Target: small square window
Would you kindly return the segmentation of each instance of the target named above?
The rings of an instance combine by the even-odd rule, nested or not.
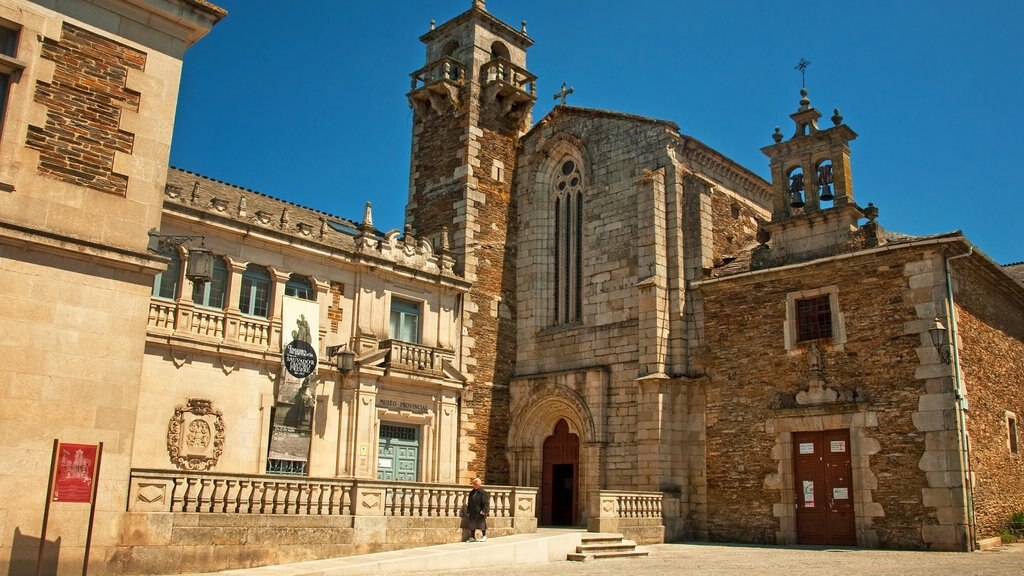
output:
[[[806,341],[832,337],[832,316],[830,304],[830,297],[827,293],[813,298],[799,299],[795,301],[797,325],[797,341]]]

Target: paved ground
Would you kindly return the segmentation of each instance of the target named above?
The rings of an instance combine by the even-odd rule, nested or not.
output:
[[[582,563],[570,562],[482,569],[406,572],[400,574],[418,574],[422,576],[458,575],[501,576],[558,576],[575,575],[598,576],[674,576],[678,575],[739,576],[767,575],[790,576],[989,576],[1024,575],[1024,544],[1017,544],[974,553],[915,552],[803,547],[782,548],[733,545],[688,544],[664,544],[641,548],[650,551],[649,557],[640,559],[605,560]]]

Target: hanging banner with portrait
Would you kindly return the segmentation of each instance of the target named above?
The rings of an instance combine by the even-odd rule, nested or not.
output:
[[[309,448],[312,430],[312,420],[318,380],[317,369],[317,359],[320,308],[317,302],[284,295],[282,306],[282,368],[276,392],[276,399],[267,468],[268,473],[304,475],[308,473]]]

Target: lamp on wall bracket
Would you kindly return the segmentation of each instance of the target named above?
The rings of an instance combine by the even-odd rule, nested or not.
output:
[[[337,368],[343,375],[347,375],[353,371],[355,362],[355,352],[349,349],[345,343],[341,345],[331,346],[326,347],[326,353],[329,358],[335,358]]]
[[[951,354],[950,345],[947,340],[947,329],[942,323],[939,318],[935,318],[932,324],[929,328],[929,333],[933,344],[938,354],[941,361],[946,364],[951,364]]]
[[[177,235],[159,235],[155,229],[151,229],[148,234],[150,238],[149,249],[162,255],[168,255],[180,246],[186,246],[189,252],[185,275],[193,284],[199,286],[212,281],[215,262],[216,258],[212,251],[205,246],[205,236]],[[197,240],[200,244],[196,247],[189,247],[188,244]]]

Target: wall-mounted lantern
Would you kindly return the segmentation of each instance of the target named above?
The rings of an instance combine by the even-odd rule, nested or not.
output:
[[[939,318],[935,318],[929,329],[930,336],[933,344],[937,351],[940,359],[944,364],[951,364],[951,355],[950,346],[947,340],[947,328],[941,322]]]
[[[344,344],[340,345],[326,347],[327,356],[335,359],[337,369],[344,375],[351,373],[354,368],[355,356],[355,352],[351,350]]]
[[[200,286],[208,282],[212,281],[216,256],[204,245],[205,236],[169,235],[160,235],[154,229],[149,231],[150,242],[149,249],[163,255],[169,254],[179,246],[185,245],[188,249],[188,258],[185,275],[193,284]],[[188,248],[188,242],[199,240],[199,247]]]

